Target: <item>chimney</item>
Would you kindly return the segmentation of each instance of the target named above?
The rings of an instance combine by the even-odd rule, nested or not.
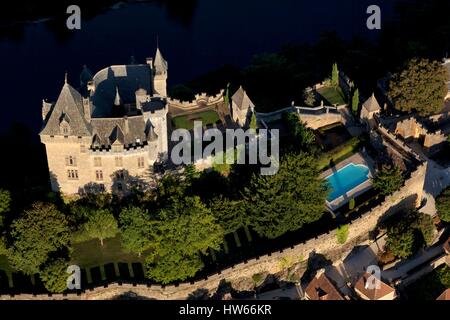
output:
[[[91,106],[89,98],[83,98],[83,107],[84,115],[85,119],[89,122],[91,121]]]
[[[149,68],[153,69],[153,59],[152,57],[148,57],[147,59],[146,57],[146,63],[151,67]]]

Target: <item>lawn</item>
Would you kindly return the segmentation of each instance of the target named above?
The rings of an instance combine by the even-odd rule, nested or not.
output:
[[[175,129],[185,129],[189,130],[193,129],[194,125],[194,121],[202,121],[204,127],[210,124],[217,123],[220,119],[217,113],[212,110],[181,116],[176,117],[172,119],[172,123]]]
[[[105,240],[102,248],[98,240],[92,240],[74,244],[72,259],[71,263],[75,264],[83,268],[90,268],[111,263],[128,263],[143,262],[144,258],[130,253],[125,252],[121,245],[121,240],[119,235],[117,237]]]
[[[332,87],[326,87],[316,90],[325,101],[323,102],[328,102],[328,104],[335,105],[345,105],[346,103],[346,99],[344,94],[341,88],[339,87],[336,88]]]

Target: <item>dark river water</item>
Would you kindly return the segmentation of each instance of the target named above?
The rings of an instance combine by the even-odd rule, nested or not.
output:
[[[64,72],[68,72],[69,83],[79,86],[79,75],[84,63],[94,72],[108,65],[128,63],[133,55],[138,62],[145,62],[145,57],[155,55],[157,37],[162,51],[169,64],[169,85],[181,83],[226,64],[243,66],[249,63],[253,55],[264,52],[274,52],[287,43],[314,43],[325,31],[335,31],[346,40],[358,35],[375,40],[379,32],[366,29],[366,8],[374,3],[381,7],[383,21],[392,17],[395,0],[244,0],[197,0],[192,7],[184,8],[181,12],[156,3],[136,4],[109,10],[82,23],[82,29],[61,35],[58,30],[65,31],[65,21],[58,26],[49,27],[47,23],[39,22],[29,24],[24,27],[20,36],[15,38],[0,38],[0,84],[1,102],[0,132],[5,132],[13,122],[23,123],[37,133],[41,125],[41,102],[43,98],[56,99],[64,80]]]

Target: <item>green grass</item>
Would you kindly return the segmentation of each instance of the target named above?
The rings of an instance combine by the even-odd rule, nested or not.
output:
[[[346,99],[344,94],[341,88],[339,87],[336,88],[332,87],[326,87],[322,88],[317,90],[317,91],[324,99],[327,102],[332,105],[336,104],[337,105],[345,105],[346,103]]]
[[[121,240],[119,235],[118,237],[104,240],[104,244],[103,248],[98,240],[91,240],[75,244],[71,263],[75,264],[83,268],[91,268],[110,263],[128,263],[143,262],[144,258],[143,256],[139,257],[133,254],[125,252],[121,245]]]
[[[212,110],[181,116],[176,117],[172,119],[172,123],[175,129],[185,129],[189,130],[193,129],[194,125],[194,121],[202,121],[204,127],[207,125],[216,123],[216,122],[220,121],[219,115],[213,110]]]

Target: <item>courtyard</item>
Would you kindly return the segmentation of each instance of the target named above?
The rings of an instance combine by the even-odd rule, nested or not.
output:
[[[217,124],[221,122],[220,118],[217,112],[213,110],[209,110],[207,111],[199,112],[191,114],[178,116],[173,118],[172,121],[173,129],[181,129],[192,130],[194,127],[194,121],[201,121],[204,128],[205,127],[211,125]]]

